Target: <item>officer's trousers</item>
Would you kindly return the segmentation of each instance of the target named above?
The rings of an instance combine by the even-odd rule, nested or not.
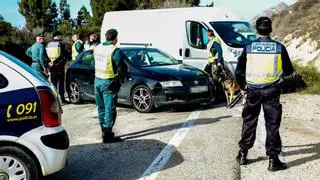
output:
[[[39,62],[34,62],[31,64],[31,68],[37,72],[46,79],[48,79],[49,76],[48,75],[44,73],[44,70],[41,66]]]
[[[112,129],[113,125],[114,126],[117,114],[116,110],[117,98],[117,93],[119,89],[118,82],[114,80],[105,79],[97,78],[96,76],[94,84],[95,98],[95,99],[98,110],[99,121],[100,125],[104,128],[108,128]]]
[[[253,147],[256,136],[256,131],[259,113],[262,105],[264,111],[264,115],[267,135],[266,140],[266,154],[269,156],[278,155],[281,151],[282,145],[279,131],[281,120],[282,110],[282,106],[280,103],[280,87],[267,87],[269,88],[257,89],[248,88],[247,96],[247,100],[244,106],[242,114],[243,121],[242,134],[241,139],[239,142],[239,147],[242,149],[247,150]]]

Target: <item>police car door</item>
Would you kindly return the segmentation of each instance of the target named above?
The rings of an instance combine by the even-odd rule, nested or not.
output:
[[[0,136],[3,135],[15,137],[19,137],[26,132],[31,130],[42,125],[42,121],[40,105],[40,101],[36,90],[34,86],[22,75],[12,68],[0,61],[0,100]]]
[[[201,69],[205,69],[204,68],[207,63],[208,59],[208,54],[206,49],[206,45],[209,41],[206,37],[207,26],[202,22],[192,21],[186,21],[185,25],[186,29],[183,41],[183,49],[182,54],[184,61],[184,63],[192,65]]]

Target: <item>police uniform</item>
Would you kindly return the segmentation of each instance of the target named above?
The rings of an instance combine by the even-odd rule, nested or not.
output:
[[[48,66],[48,62],[44,44],[40,42],[35,42],[32,46],[27,49],[26,54],[28,57],[32,58],[32,66],[31,64],[32,69],[33,69],[43,76],[43,77],[48,78],[48,74],[47,70]],[[39,34],[35,37],[42,37],[43,39],[44,35],[43,34]]]
[[[99,42],[97,41],[90,42],[89,40],[86,40],[84,44],[84,50],[86,51],[95,49],[99,44]]]
[[[54,40],[47,44],[46,49],[48,56],[50,60],[53,64],[50,68],[51,77],[50,78],[53,85],[58,89],[62,102],[66,103],[66,101],[64,97],[64,90],[65,66],[66,62],[67,62],[65,49],[63,45],[60,40],[56,39],[54,39]]]
[[[76,40],[72,47],[72,60],[74,61],[79,53],[83,51],[83,43],[82,41],[78,39],[79,40]]]
[[[293,68],[289,57],[285,47],[282,44],[267,37],[261,37],[249,45],[245,47],[242,54],[239,58],[236,70],[236,78],[242,90],[247,89],[247,97],[242,114],[243,121],[242,134],[239,144],[240,148],[245,151],[253,147],[256,135],[256,130],[259,113],[262,105],[264,112],[267,135],[266,142],[266,154],[269,156],[276,156],[281,152],[282,146],[279,131],[281,121],[282,107],[279,100],[280,96],[280,89],[279,85],[282,81],[282,77],[292,74]]]
[[[116,118],[117,114],[116,110],[117,98],[117,94],[120,88],[120,84],[118,72],[127,72],[124,63],[124,59],[127,58],[118,48],[109,41],[107,41],[97,46],[94,50],[95,66],[95,78],[94,87],[96,104],[98,108],[99,123],[100,123],[102,130],[103,142],[110,142],[115,141],[115,138],[112,129],[115,123]],[[111,31],[111,33],[115,33],[116,32]],[[120,138],[116,140],[117,142]]]
[[[212,75],[215,80],[218,80],[217,76],[216,78],[217,69],[217,65],[219,62],[222,66],[223,65],[223,61],[222,52],[221,43],[220,39],[219,39],[215,37],[215,38],[210,39],[209,43],[207,44],[208,58],[208,63],[206,67],[205,66],[205,71],[211,75]]]

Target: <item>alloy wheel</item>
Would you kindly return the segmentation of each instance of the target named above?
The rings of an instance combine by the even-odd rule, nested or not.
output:
[[[27,170],[19,160],[15,158],[7,156],[0,156],[0,180],[23,180],[27,179]]]

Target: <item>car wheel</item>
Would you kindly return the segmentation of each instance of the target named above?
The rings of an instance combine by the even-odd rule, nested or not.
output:
[[[154,102],[151,90],[146,86],[144,85],[140,85],[136,87],[135,87],[131,94],[131,101],[134,108],[135,109],[139,112],[143,113],[147,113],[153,111],[154,109]]]
[[[76,81],[72,81],[69,86],[69,99],[71,103],[75,104],[79,104],[81,102],[82,98],[81,91],[80,93],[80,88],[77,82]]]
[[[21,149],[13,146],[3,146],[5,147],[0,147],[0,179],[3,180],[7,180],[11,179],[18,180],[38,180],[39,178],[39,170],[36,164],[34,159],[32,159],[30,155],[25,152]]]

